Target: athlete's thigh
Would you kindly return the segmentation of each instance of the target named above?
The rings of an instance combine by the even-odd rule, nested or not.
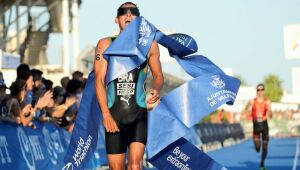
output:
[[[269,129],[268,124],[266,121],[263,126],[262,135],[263,141],[269,141]]]
[[[142,117],[134,122],[135,125],[133,127],[131,133],[132,133],[132,137],[133,137],[129,143],[134,142],[139,142],[144,144],[145,145],[146,145],[147,139],[147,116],[143,116],[145,117]]]
[[[253,138],[256,142],[256,140],[260,140],[261,129],[259,125],[259,123],[255,122],[253,124]]]
[[[121,154],[126,153],[127,147],[127,142],[126,137],[123,133],[122,131],[123,129],[121,127],[121,132],[120,132],[113,133],[105,132],[105,138],[106,150],[107,154]]]

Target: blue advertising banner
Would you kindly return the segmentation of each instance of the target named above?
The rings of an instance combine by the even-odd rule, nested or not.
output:
[[[23,127],[20,125],[9,123],[0,122],[0,170],[23,170],[27,169],[32,170],[41,170],[39,169],[47,170],[60,169],[64,164],[63,159],[66,153],[66,151],[70,138],[70,134],[64,130],[58,127],[53,124],[47,123],[43,123],[35,122],[36,128],[34,129],[27,127]],[[100,144],[92,158],[87,165],[85,169],[90,169],[90,170],[99,168],[103,163],[107,163],[106,157],[102,150],[103,148]]]

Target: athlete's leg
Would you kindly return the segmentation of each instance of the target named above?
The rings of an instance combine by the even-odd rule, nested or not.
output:
[[[263,137],[262,153],[260,166],[263,167],[264,167],[264,162],[267,156],[268,150],[269,134],[269,130],[267,122],[264,122],[263,126],[262,139]]]
[[[124,170],[125,168],[125,153],[121,153],[123,154],[109,154],[107,155],[108,159],[109,165],[110,170]]]
[[[263,141],[262,152],[261,160],[260,165],[262,167],[264,167],[264,162],[267,156],[268,150],[267,146],[268,148],[268,141]]]
[[[254,141],[255,148],[256,152],[259,152],[260,151],[260,147],[261,143],[259,135],[254,135],[253,139]]]
[[[127,144],[126,146],[126,141],[123,136],[124,136],[122,132],[111,133],[105,132],[105,136],[106,148],[107,156],[110,170],[124,170],[125,168],[125,161],[126,155],[125,157],[126,150]],[[121,128],[120,128],[120,129],[124,130]]]
[[[260,150],[261,142],[261,140],[260,133],[261,135],[260,131],[259,126],[257,122],[253,122],[253,140],[255,148],[255,149],[258,153]]]
[[[145,147],[146,146],[142,143],[138,142],[132,142],[129,146],[129,157],[128,166],[128,170],[141,170],[142,168],[142,163]]]
[[[258,153],[260,151],[261,141],[260,133],[255,133],[253,134],[253,138],[255,149]]]
[[[147,117],[145,117],[138,119],[134,124],[133,131],[131,131],[131,134],[133,134],[133,140],[129,142],[129,155],[128,170],[141,170],[142,168],[142,164],[145,147],[147,139]]]

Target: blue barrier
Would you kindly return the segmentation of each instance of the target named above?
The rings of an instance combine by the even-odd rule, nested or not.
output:
[[[197,133],[200,138],[202,143],[205,144],[213,143],[214,142],[218,142],[223,146],[224,146],[224,142],[229,139],[233,139],[235,141],[241,140],[245,138],[243,130],[240,124],[239,123],[231,124],[222,123],[220,124],[205,123],[201,123],[195,126],[196,130]]]
[[[36,126],[36,130],[28,127],[23,127],[20,125],[10,123],[6,123],[0,122],[0,169],[3,170],[9,169],[10,170],[22,170],[26,169],[33,170],[37,170],[41,169],[46,170],[61,169],[64,164],[63,159],[66,153],[67,148],[70,138],[70,134],[63,129],[59,128],[53,124],[47,123],[34,122]],[[102,164],[107,164],[107,160],[105,156],[105,151],[103,143],[103,140],[99,140],[98,145],[93,157],[89,162],[86,168],[88,170],[99,169]],[[100,129],[99,136],[100,138],[104,139],[103,133]]]

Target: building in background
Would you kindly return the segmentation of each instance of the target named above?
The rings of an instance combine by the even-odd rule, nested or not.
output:
[[[300,59],[300,24],[290,24],[292,25],[288,25],[284,26],[284,50],[285,58],[288,59]]]
[[[60,69],[54,68],[65,74],[69,74],[80,67],[78,56],[79,43],[78,36],[78,10],[82,0],[0,0],[0,49],[5,52],[12,54],[16,54],[20,56],[20,63],[24,63],[28,64],[32,67],[36,67],[43,70],[46,74],[53,66],[48,67],[47,53],[49,36],[54,33],[57,34],[61,34],[63,38],[63,48],[56,48],[56,50],[61,51],[57,53],[61,59],[59,64],[57,65]],[[72,34],[72,55],[69,54],[70,49],[69,40]]]

